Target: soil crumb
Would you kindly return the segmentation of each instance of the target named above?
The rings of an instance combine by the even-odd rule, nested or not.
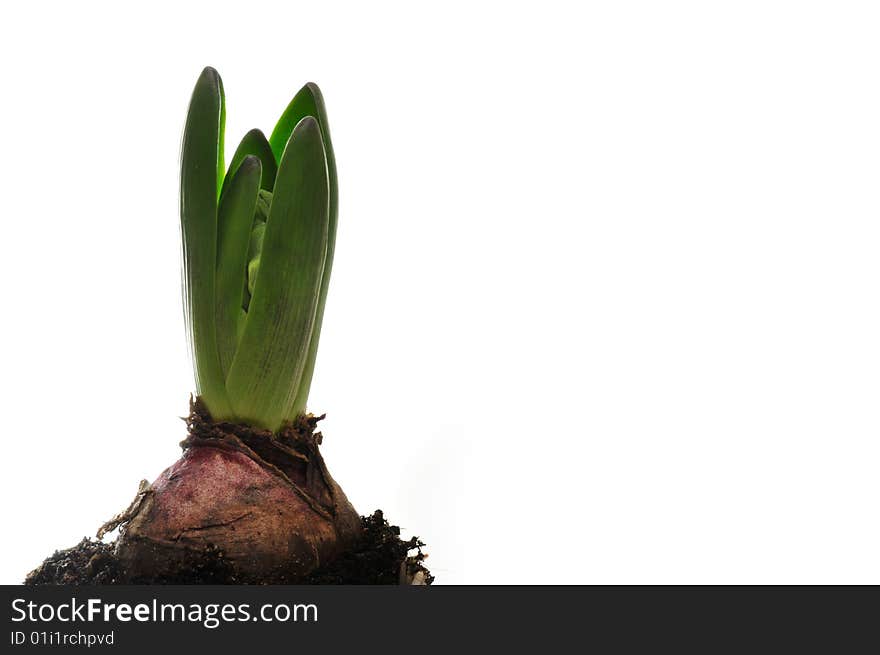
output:
[[[426,555],[421,551],[425,544],[415,537],[405,541],[401,539],[399,527],[390,525],[380,509],[371,515],[362,517],[363,537],[355,550],[342,555],[303,579],[297,579],[283,570],[272,571],[260,579],[239,579],[218,549],[210,548],[192,554],[191,558],[176,576],[151,579],[136,578],[127,574],[114,553],[115,542],[107,543],[86,538],[72,548],[57,551],[26,577],[24,585],[99,585],[122,584],[251,584],[388,585],[409,584],[414,578],[424,584],[431,584],[435,579],[423,565]]]

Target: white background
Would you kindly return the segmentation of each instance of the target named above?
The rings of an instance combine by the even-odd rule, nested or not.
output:
[[[339,163],[341,210],[336,262],[310,408],[327,414],[324,451],[332,472],[362,513],[382,506],[393,521],[428,541],[437,583],[880,583],[880,442],[880,186],[880,16],[875,3],[821,2],[393,3],[249,2],[231,3],[6,3],[0,11],[0,164],[3,292],[0,349],[3,451],[0,459],[3,536],[0,582],[17,583],[53,549],[72,545],[129,502],[141,477],[153,479],[178,456],[191,381],[180,302],[177,184],[179,139],[191,88],[204,65],[219,69],[227,91],[227,155],[251,126],[269,130],[295,90],[311,79],[324,90]]]

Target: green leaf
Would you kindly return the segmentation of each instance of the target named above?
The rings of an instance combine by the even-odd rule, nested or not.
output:
[[[261,188],[270,192],[274,186],[277,169],[276,160],[269,143],[262,131],[258,129],[253,129],[244,136],[234,154],[221,190],[221,195],[225,189],[227,182],[241,164],[246,156],[256,156],[262,165],[262,173]]]
[[[255,222],[251,234],[248,252],[247,277],[247,287],[249,294],[253,294],[255,283],[260,261],[260,254],[262,250],[262,245],[264,240],[266,224]]]
[[[244,286],[250,237],[260,185],[262,168],[260,158],[247,154],[227,179],[221,196],[218,215],[218,247],[216,281],[216,323],[217,343],[221,366],[224,375],[229,370],[236,350],[244,296]]]
[[[226,381],[236,417],[251,424],[276,431],[288,415],[293,404],[308,354],[310,337],[313,329],[327,250],[329,214],[329,184],[325,151],[318,121],[307,116],[297,124],[281,157],[260,258],[260,265],[241,340]]]
[[[309,350],[297,395],[287,418],[292,419],[305,410],[313,376],[335,250],[338,208],[338,191],[336,163],[330,135],[324,100],[319,87],[313,83],[307,83],[295,96],[283,113],[272,133],[269,141],[276,158],[280,156],[294,127],[304,116],[314,116],[319,124],[326,154],[329,186],[329,221],[326,259],[313,329],[309,342]]]
[[[222,139],[225,117],[225,104],[221,79],[213,68],[204,68],[194,88],[185,125],[181,154],[180,202],[184,271],[184,299],[187,327],[195,371],[197,393],[201,395],[210,413],[216,418],[227,417],[231,412],[217,349],[215,322],[215,272],[217,248],[217,213],[218,191],[223,169]]]

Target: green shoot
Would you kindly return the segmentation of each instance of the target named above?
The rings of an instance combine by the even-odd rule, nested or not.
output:
[[[247,133],[234,154],[228,172],[223,176],[224,97],[221,79],[214,69],[206,68],[195,86],[185,129],[181,162],[181,216],[183,243],[185,310],[196,376],[196,388],[214,419],[247,423],[274,431],[304,412],[313,373],[335,242],[338,192],[335,165],[321,93],[313,83],[302,88],[285,111],[268,141],[258,129]]]

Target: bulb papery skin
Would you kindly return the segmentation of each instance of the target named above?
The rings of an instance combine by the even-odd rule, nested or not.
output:
[[[242,581],[258,580],[281,573],[293,583],[355,546],[361,534],[360,517],[328,472],[317,448],[321,438],[294,442],[248,427],[222,423],[205,423],[190,429],[183,456],[153,482],[139,507],[121,531],[116,553],[136,578],[171,578],[191,564],[194,556],[210,552],[220,557]]]

